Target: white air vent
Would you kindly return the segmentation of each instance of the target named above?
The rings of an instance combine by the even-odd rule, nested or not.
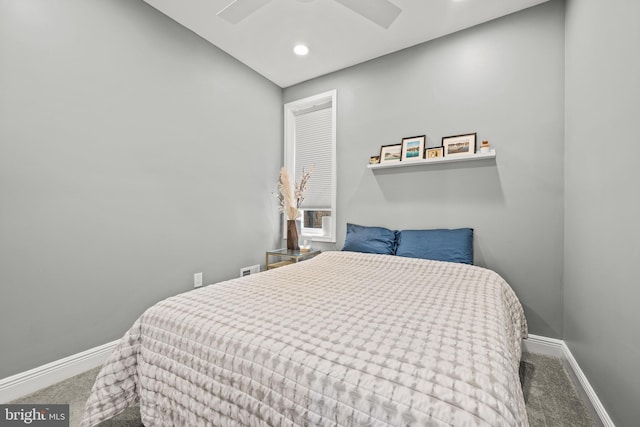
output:
[[[252,274],[256,274],[260,272],[260,266],[259,264],[251,266],[240,268],[240,277],[242,277],[247,276]]]

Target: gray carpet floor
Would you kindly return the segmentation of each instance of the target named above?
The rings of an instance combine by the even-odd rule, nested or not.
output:
[[[524,352],[520,366],[520,374],[530,427],[596,427],[585,405],[580,399],[561,361],[555,358]],[[92,385],[100,368],[96,368],[64,381],[53,385],[17,400],[11,403],[52,404],[70,404],[70,427],[77,427]],[[100,427],[142,427],[138,407],[133,407],[111,420],[100,424]]]

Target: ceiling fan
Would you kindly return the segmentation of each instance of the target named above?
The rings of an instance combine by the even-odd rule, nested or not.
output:
[[[402,11],[399,7],[387,0],[334,0],[369,20],[386,29],[391,25]],[[236,24],[272,0],[234,0],[216,14],[232,24]],[[301,1],[310,1],[308,0],[298,0]]]

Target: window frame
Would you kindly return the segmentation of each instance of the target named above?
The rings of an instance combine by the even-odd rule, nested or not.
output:
[[[330,102],[332,111],[331,148],[332,163],[331,172],[332,176],[331,195],[331,222],[329,231],[329,235],[320,235],[308,233],[312,241],[336,243],[337,185],[336,148],[337,91],[336,89],[294,101],[289,102],[284,105],[284,167],[295,180],[295,156],[296,144],[295,146],[296,132],[295,117],[297,112]],[[286,239],[286,227],[283,225],[283,237]],[[301,224],[301,232],[304,233],[304,224]],[[283,215],[283,224],[285,220]]]

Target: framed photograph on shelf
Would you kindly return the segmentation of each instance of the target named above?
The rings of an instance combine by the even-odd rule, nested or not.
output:
[[[429,159],[440,158],[444,157],[444,147],[440,146],[441,147],[427,148],[426,151],[425,158]]]
[[[476,151],[476,133],[467,134],[445,137],[442,138],[442,144],[444,151],[444,157],[453,156],[461,156],[474,154]]]
[[[386,145],[381,147],[380,156],[380,163],[382,164],[387,163],[398,162],[401,160],[402,148],[402,144],[395,144],[393,145]]]
[[[423,159],[423,154],[425,146],[426,135],[420,135],[422,136],[417,136],[405,138],[402,139],[402,148],[401,161],[410,161],[419,160]]]

